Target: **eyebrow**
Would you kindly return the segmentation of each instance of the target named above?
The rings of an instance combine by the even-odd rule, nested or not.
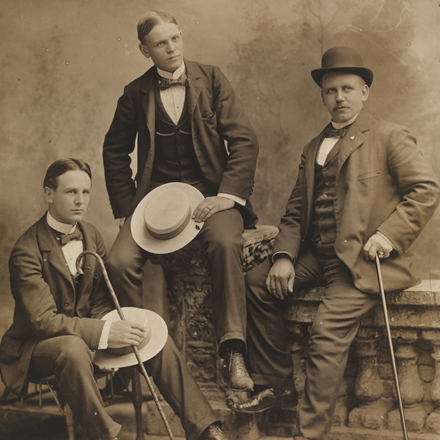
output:
[[[153,42],[153,45],[155,45],[159,44],[163,42],[165,42],[170,39],[177,37],[175,36],[180,36],[181,34],[180,30],[179,32],[171,36],[170,38],[166,39],[162,39],[158,41]]]

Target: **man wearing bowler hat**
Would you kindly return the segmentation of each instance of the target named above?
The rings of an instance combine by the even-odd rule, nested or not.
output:
[[[345,368],[349,348],[357,332],[362,316],[380,301],[379,288],[374,261],[376,254],[381,258],[385,292],[399,291],[413,285],[419,281],[410,269],[414,258],[411,246],[431,217],[439,198],[438,182],[410,132],[405,128],[374,117],[362,109],[374,77],[372,71],[364,66],[360,53],[349,47],[333,47],[323,54],[321,68],[312,71],[312,77],[321,90],[322,101],[331,115],[331,122],[303,150],[298,176],[280,224],[270,260],[253,269],[246,275],[248,316],[248,350],[252,377],[257,393],[248,400],[241,402],[231,400],[229,404],[234,410],[249,413],[262,411],[273,406],[296,402],[292,373],[292,357],[286,346],[286,329],[283,323],[283,300],[295,288],[326,286],[312,326],[306,369],[306,381],[299,406],[295,439],[329,439],[334,410]]]
[[[109,275],[122,304],[142,307],[142,268],[157,248],[141,245],[133,236],[133,216],[140,203],[149,193],[165,184],[179,183],[196,188],[204,196],[191,211],[192,218],[199,223],[200,232],[198,238],[205,252],[212,280],[213,316],[220,356],[225,359],[224,371],[226,380],[232,388],[244,390],[252,389],[253,384],[244,367],[246,324],[245,286],[243,272],[243,228],[252,228],[258,221],[248,200],[252,192],[258,151],[258,141],[241,104],[228,80],[218,67],[206,65],[185,59],[182,34],[175,18],[164,11],[149,11],[138,22],[139,47],[145,57],[152,60],[154,64],[147,72],[126,86],[118,102],[114,118],[104,140],[103,152],[106,184],[115,218],[120,219],[121,230],[110,252],[108,263]],[[135,148],[137,138],[138,173],[133,180],[130,165],[130,155]],[[168,236],[161,235],[166,241]]]
[[[39,378],[55,375],[60,392],[72,410],[75,421],[81,425],[90,440],[114,440],[121,428],[106,412],[93,372],[93,362],[105,370],[138,364],[134,354],[119,353],[121,347],[138,346],[141,359],[161,393],[181,420],[188,439],[205,439],[226,440],[217,418],[187,367],[177,348],[167,334],[166,324],[160,316],[148,310],[131,308],[125,310],[127,321],[116,319],[117,315],[99,265],[92,255],[85,255],[82,274],[77,272],[75,262],[82,251],[93,251],[106,261],[106,251],[100,234],[91,224],[81,221],[88,208],[91,187],[91,171],[89,165],[81,159],[58,159],[48,168],[44,181],[44,192],[48,205],[48,211],[20,237],[13,248],[9,262],[11,290],[15,300],[14,321],[1,340],[0,349],[0,371],[2,379],[8,389],[19,396],[26,393],[29,378]]]

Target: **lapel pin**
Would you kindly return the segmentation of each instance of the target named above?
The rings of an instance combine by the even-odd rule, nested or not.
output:
[[[350,139],[353,140],[354,140],[355,136],[351,136]]]

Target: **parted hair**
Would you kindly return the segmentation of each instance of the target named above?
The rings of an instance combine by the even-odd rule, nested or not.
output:
[[[43,188],[47,187],[56,190],[58,186],[58,178],[62,175],[69,171],[73,171],[77,170],[84,171],[92,180],[92,175],[90,167],[85,161],[81,159],[69,158],[63,158],[65,159],[60,159],[52,163],[47,169],[43,184]]]
[[[178,24],[175,18],[170,14],[164,11],[156,10],[151,10],[142,16],[138,23],[137,29],[138,33],[138,38],[142,44],[144,44],[144,40],[154,27],[162,23],[171,23]]]

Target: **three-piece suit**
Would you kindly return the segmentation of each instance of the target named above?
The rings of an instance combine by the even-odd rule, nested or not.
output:
[[[101,318],[114,308],[97,260],[91,255],[86,255],[82,275],[72,276],[59,243],[56,239],[44,216],[32,226],[19,238],[12,251],[9,263],[11,288],[15,303],[14,321],[3,337],[0,346],[0,372],[6,387],[19,396],[26,391],[29,377],[37,378],[54,374],[64,398],[71,408],[76,421],[84,427],[90,437],[105,440],[114,440],[121,426],[113,421],[104,409],[100,393],[93,374],[92,351],[98,348],[104,322]],[[172,340],[169,338],[163,350],[144,365],[165,398],[179,417],[189,438],[197,439],[207,427],[217,419],[212,410],[186,366]],[[84,236],[84,249],[96,252],[105,262],[106,252],[100,233],[90,224],[81,221],[78,225]]]
[[[306,383],[300,402],[297,427],[299,438],[316,439],[328,439],[332,417],[347,360],[348,350],[358,330],[361,317],[379,301],[379,288],[374,261],[364,260],[363,248],[368,239],[378,231],[392,243],[394,249],[389,258],[382,260],[382,273],[386,292],[400,291],[413,285],[418,281],[411,269],[414,257],[411,246],[429,220],[438,203],[439,185],[415,140],[406,128],[375,118],[363,109],[344,137],[336,143],[322,167],[316,163],[317,153],[324,137],[324,130],[304,147],[297,180],[280,223],[272,254],[276,259],[282,253],[293,256],[295,272],[295,289],[324,285],[325,291],[312,325],[306,370]],[[286,330],[283,324],[284,303],[267,293],[265,283],[271,264],[268,260],[246,275],[248,308],[248,347],[253,381],[257,384],[278,388],[293,388],[291,356],[286,346]]]
[[[124,93],[119,100],[113,121],[105,138],[103,151],[106,183],[115,218],[128,217],[110,252],[108,264],[110,278],[121,297],[121,304],[142,306],[141,291],[142,267],[150,256],[135,244],[130,232],[130,217],[139,202],[149,191],[162,184],[174,181],[185,182],[198,188],[205,197],[225,193],[247,200],[244,207],[236,203],[234,208],[216,213],[206,220],[198,238],[205,251],[211,273],[214,320],[219,346],[231,339],[245,340],[246,322],[245,288],[242,267],[243,228],[255,226],[257,219],[248,200],[252,192],[258,149],[257,139],[244,111],[229,82],[219,68],[185,60],[186,72],[188,79],[184,109],[179,122],[175,124],[164,110],[158,90],[158,72],[154,66],[143,75],[125,87]],[[133,180],[129,154],[134,151],[136,136],[138,171]]]

